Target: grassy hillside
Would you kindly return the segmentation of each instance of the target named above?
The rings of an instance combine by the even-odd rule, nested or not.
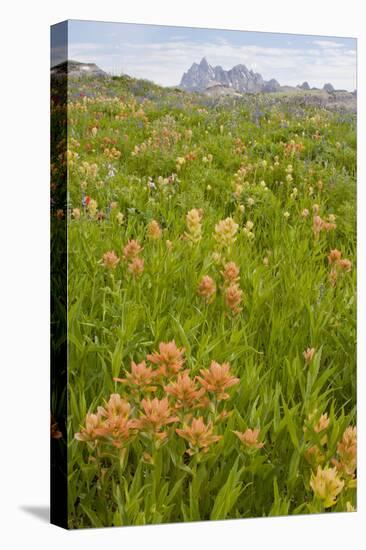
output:
[[[356,115],[273,94],[213,99],[123,77],[104,80],[77,80],[69,82],[68,139],[69,200],[67,204],[69,268],[69,505],[70,527],[139,524],[352,510],[355,505],[355,482],[356,224]]]

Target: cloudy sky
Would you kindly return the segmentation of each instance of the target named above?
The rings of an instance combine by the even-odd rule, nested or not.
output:
[[[356,89],[356,39],[348,38],[220,30],[131,24],[78,21],[70,21],[68,29],[69,47],[68,58],[85,62],[94,62],[103,69],[114,74],[125,73],[135,77],[148,79],[165,86],[178,85],[182,75],[194,62],[199,62],[204,55],[212,66],[220,65],[227,70],[236,64],[243,63],[249,68],[261,73],[264,79],[276,78],[282,84],[296,85],[308,80],[310,86],[322,87],[325,82],[330,82],[337,88],[352,90]]]

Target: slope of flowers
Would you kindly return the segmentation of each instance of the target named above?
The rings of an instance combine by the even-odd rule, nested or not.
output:
[[[69,284],[69,516],[70,527],[121,525],[353,510],[356,504],[356,377],[355,373],[356,243],[355,210],[356,140],[354,115],[308,106],[300,98],[266,94],[217,101],[173,90],[165,90],[144,81],[116,78],[109,81],[70,80],[67,153],[59,156],[69,172],[69,200],[67,206],[54,202],[54,215],[68,221]],[[52,186],[57,196],[58,166],[54,164]]]

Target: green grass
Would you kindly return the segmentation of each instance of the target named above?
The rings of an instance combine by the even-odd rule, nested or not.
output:
[[[356,253],[356,138],[354,117],[268,97],[256,96],[219,103],[138,81],[116,78],[107,82],[70,82],[69,125],[68,283],[69,417],[69,527],[74,528],[281,515],[345,510],[347,501],[355,505],[355,492],[348,478],[333,507],[325,508],[309,486],[313,466],[305,459],[308,446],[317,445],[325,454],[322,466],[331,465],[343,433],[349,425],[355,425]],[[203,456],[187,456],[185,442],[172,432],[166,444],[152,450],[152,463],[142,458],[150,445],[138,436],[130,443],[123,460],[115,450],[99,456],[93,445],[75,440],[88,412],[94,412],[112,393],[124,390],[112,379],[130,368],[131,359],[139,363],[161,343],[173,340],[186,351],[186,366],[193,377],[213,361],[228,362],[240,383],[232,388],[225,405],[230,414],[215,430],[224,437]],[[235,243],[223,253],[225,259],[233,261],[240,267],[240,287],[244,294],[242,312],[233,316],[225,305],[220,264],[211,255],[218,249],[213,234],[216,223],[230,216],[239,226]],[[112,273],[100,263],[104,253],[113,249],[120,258],[128,239],[137,239],[142,245],[145,268],[141,277],[133,279],[123,258]],[[352,261],[352,272],[340,273],[335,287],[330,284],[327,255],[335,248]],[[202,241],[192,246],[183,238],[188,210],[202,208]],[[258,427],[264,447],[247,453],[233,432]],[[303,429],[309,415],[316,411],[328,414],[327,443],[321,443],[318,432]],[[319,204],[321,218],[336,217],[336,229],[315,237],[312,230],[313,204]],[[196,290],[203,275],[213,277],[218,287],[215,299],[207,305]],[[81,201],[85,194],[96,201],[102,220],[91,217]],[[153,242],[147,236],[147,224],[155,219],[162,229],[162,238]],[[247,167],[243,188],[237,192],[235,175],[241,166]],[[285,156],[285,145],[292,141],[303,144],[303,150]],[[302,354],[308,346],[317,349],[314,359],[306,366]],[[177,159],[194,151],[197,156],[177,170]],[[248,220],[253,222],[254,239],[249,239],[242,230]],[[108,159],[104,149],[114,147],[121,156]],[[146,142],[146,151],[134,156],[134,147]],[[158,183],[175,172],[174,183]],[[286,180],[288,165],[292,165],[292,183]],[[72,208],[80,208],[80,219],[72,217]],[[95,176],[87,167],[94,163],[99,167]],[[305,208],[311,212],[306,219],[301,214]],[[294,186],[298,190],[296,199],[291,196]],[[246,146],[238,150],[237,138]],[[123,213],[123,224],[118,222],[118,213]],[[212,154],[211,163],[203,160]]]

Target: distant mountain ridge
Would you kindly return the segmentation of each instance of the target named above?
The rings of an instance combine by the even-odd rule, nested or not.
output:
[[[267,87],[273,91],[280,87],[279,83],[274,79],[266,83],[260,74],[248,69],[245,65],[241,64],[235,66],[231,69],[227,71],[220,66],[212,67],[204,56],[199,64],[194,63],[187,72],[183,74],[180,84],[181,89],[200,92],[212,86],[223,85],[233,89],[238,92],[258,92],[263,91]]]
[[[179,87],[183,90],[201,92],[207,91],[211,88],[219,86],[233,90],[240,93],[277,92],[290,88],[294,89],[311,90],[309,85],[306,81],[300,86],[295,87],[291,86],[281,86],[277,80],[273,78],[267,81],[264,80],[261,74],[248,69],[244,64],[240,64],[236,65],[229,70],[225,70],[220,66],[212,67],[204,56],[199,64],[193,63],[189,70],[183,74]],[[334,91],[334,87],[328,83],[322,88],[329,93]]]

